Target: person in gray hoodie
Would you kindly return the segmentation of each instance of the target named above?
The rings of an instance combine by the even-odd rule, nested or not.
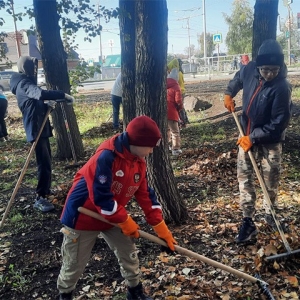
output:
[[[48,110],[48,105],[43,101],[48,100],[52,100],[65,99],[67,102],[72,103],[74,98],[62,91],[54,90],[45,90],[37,86],[37,76],[38,62],[37,58],[28,56],[21,56],[17,62],[18,72],[14,73],[10,80],[10,88],[13,94],[16,95],[18,106],[22,114],[24,127],[26,134],[27,141],[33,143],[36,139]],[[47,120],[40,137],[36,144],[35,150],[37,166],[37,175],[38,183],[36,189],[36,198],[33,207],[43,212],[47,212],[53,210],[54,206],[46,197],[50,194],[51,180],[51,174],[52,170],[51,165],[51,152],[49,139],[52,135],[52,131],[49,120],[48,118]]]

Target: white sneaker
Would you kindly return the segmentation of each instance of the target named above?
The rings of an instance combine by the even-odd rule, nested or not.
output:
[[[172,150],[172,155],[176,155],[175,156],[182,154],[182,150],[180,149],[176,149]]]

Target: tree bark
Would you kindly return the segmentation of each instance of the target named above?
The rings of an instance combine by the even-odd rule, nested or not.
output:
[[[263,41],[267,39],[276,39],[277,24],[278,14],[278,4],[279,0],[256,0],[254,8],[253,34],[252,49],[252,60],[255,60],[257,56],[258,50]]]
[[[127,91],[128,86],[123,85],[124,91],[124,95],[135,94],[135,96],[130,95],[130,101],[136,101],[124,107],[124,113],[128,120],[133,117],[133,112],[127,109],[135,107],[134,116],[141,115],[145,115],[149,116],[156,121],[163,135],[163,140],[160,146],[155,148],[153,154],[149,157],[147,162],[148,168],[148,177],[149,183],[155,190],[159,200],[162,205],[165,221],[173,221],[178,224],[186,220],[188,216],[186,207],[177,189],[176,182],[168,154],[167,131],[166,84],[167,42],[167,6],[165,0],[151,1],[132,0],[126,1],[119,1],[121,2],[131,3],[135,2],[135,22],[131,23],[132,27],[135,23],[135,39],[129,39],[128,43],[135,43],[135,45],[125,46],[135,48],[135,76],[131,82],[135,82],[135,88]],[[124,55],[122,47],[122,59],[123,67],[127,66],[128,55],[134,56],[132,52]],[[126,69],[122,69],[123,74],[128,74]]]
[[[57,10],[57,5],[56,0],[49,0],[45,1],[41,0],[34,0],[33,2],[37,33],[43,65],[47,83],[47,89],[57,90],[61,90],[66,93],[70,93],[70,86],[67,65],[67,55],[64,49],[60,34],[59,17]],[[63,117],[61,105],[57,105],[56,108],[51,115],[56,136],[57,146],[57,151],[56,156],[60,159],[72,158],[72,154],[71,143],[73,143],[75,154],[74,160],[78,158],[83,157],[84,153],[83,145],[73,107],[65,104],[62,104],[66,112],[69,129]],[[68,129],[72,137],[71,141],[68,139]]]
[[[127,124],[136,116],[136,106],[135,93],[131,92],[135,89],[136,58],[135,53],[135,42],[136,38],[135,29],[135,1],[121,0],[119,2],[120,13],[119,15],[120,33],[120,37],[122,53],[121,66],[121,78],[123,90],[122,98],[123,112],[123,126],[125,130]]]

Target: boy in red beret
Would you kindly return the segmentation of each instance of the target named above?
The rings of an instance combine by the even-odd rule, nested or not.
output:
[[[158,236],[166,241],[170,249],[174,251],[176,242],[163,219],[161,207],[157,200],[154,190],[148,186],[146,175],[146,166],[145,157],[152,153],[154,147],[159,145],[161,140],[161,133],[156,123],[150,118],[146,116],[140,116],[135,118],[129,123],[125,132],[116,135],[101,144],[94,155],[89,160],[77,173],[72,186],[68,194],[61,218],[61,222],[64,226],[61,231],[64,235],[62,247],[62,265],[57,283],[60,294],[60,300],[67,300],[72,299],[72,293],[76,286],[78,280],[82,274],[88,261],[95,242],[100,233],[109,246],[114,252],[118,260],[121,273],[128,287],[127,300],[153,300],[144,294],[140,278],[141,277],[136,245],[133,238],[139,238],[138,225],[128,213],[125,207],[133,195],[144,212],[147,223],[151,225]],[[116,227],[78,212],[78,207],[84,207],[99,214],[108,221],[120,225]]]

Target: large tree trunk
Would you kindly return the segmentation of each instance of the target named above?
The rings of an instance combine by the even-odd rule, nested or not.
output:
[[[153,153],[148,160],[148,177],[150,185],[154,188],[163,208],[164,216],[167,221],[173,221],[178,224],[186,220],[188,216],[186,207],[177,189],[176,182],[168,155],[167,134],[166,89],[167,36],[167,6],[165,0],[152,1],[133,0],[123,1],[119,2],[126,3],[135,2],[135,15],[136,21],[131,23],[136,26],[135,33],[135,59],[136,63],[135,74],[135,89],[128,91],[124,85],[124,94],[135,92],[136,111],[134,116],[139,115],[147,115],[156,121],[163,135],[163,141],[160,146],[155,148]],[[132,111],[127,111],[128,107],[134,107],[134,103],[129,106],[123,108],[125,116],[132,116]],[[126,60],[129,56],[124,56],[122,48],[122,61],[126,66]],[[134,44],[134,39],[128,41]],[[122,69],[122,72],[127,72],[127,70]]]
[[[252,49],[252,60],[255,60],[257,56],[258,50],[263,41],[267,39],[276,39],[277,22],[278,16],[278,0],[256,0],[254,8],[253,34]]]
[[[121,67],[123,94],[122,93],[123,117],[123,127],[126,128],[126,126],[136,115],[136,106],[135,93],[131,92],[135,90],[135,75],[136,67],[135,44],[136,35],[135,32],[135,1],[119,0],[119,6],[120,10],[119,21],[121,30],[120,31],[120,37],[122,52]]]
[[[60,34],[59,20],[59,16],[57,13],[57,5],[56,0],[34,0],[33,2],[36,25],[41,55],[46,78],[47,80],[47,89],[60,90],[64,91],[66,93],[70,93],[70,86],[67,67],[67,55],[64,49]],[[67,117],[67,121],[69,125],[69,129],[68,129],[65,121],[63,117],[61,105],[57,105],[56,109],[51,114],[57,142],[57,151],[56,156],[60,159],[72,158],[72,150],[70,146],[71,142],[69,141],[67,131],[70,129],[76,158],[81,158],[84,154],[84,149],[73,107],[63,104]]]

